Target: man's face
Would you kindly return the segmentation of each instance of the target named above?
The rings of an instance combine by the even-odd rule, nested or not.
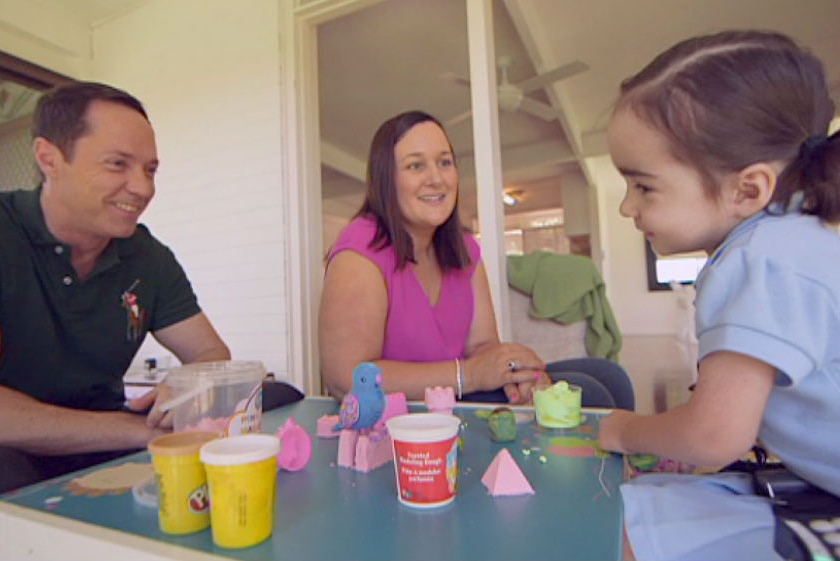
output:
[[[122,238],[132,236],[138,220],[155,193],[154,178],[158,163],[154,133],[150,124],[141,114],[130,108],[113,102],[93,101],[84,116],[89,128],[85,134],[77,139],[71,153],[66,158],[59,153],[55,159],[56,163],[47,178],[60,210],[55,221],[56,235],[69,242],[97,238]]]

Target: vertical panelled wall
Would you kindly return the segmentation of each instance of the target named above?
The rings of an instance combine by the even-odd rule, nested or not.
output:
[[[279,21],[277,0],[250,0],[242,3],[225,0],[155,0],[128,14],[93,29],[93,77],[131,90],[144,101],[157,134],[160,159],[156,199],[143,218],[154,234],[170,246],[186,269],[204,309],[231,349],[235,359],[261,359],[270,371],[303,387],[299,373],[287,372],[288,338],[285,266],[287,253],[283,222],[284,186],[281,181],[280,78]],[[146,344],[135,362],[163,352],[155,344]]]

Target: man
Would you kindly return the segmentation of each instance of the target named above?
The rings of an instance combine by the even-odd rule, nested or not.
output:
[[[100,462],[144,447],[151,439],[168,431],[171,421],[154,407],[156,391],[125,405],[122,378],[148,331],[183,363],[230,359],[230,352],[200,308],[187,277],[169,249],[154,238],[138,220],[155,193],[154,178],[158,163],[154,133],[142,104],[127,93],[102,84],[78,83],[58,87],[42,96],[34,114],[34,155],[45,180],[36,190],[0,193],[0,467],[0,492]]]

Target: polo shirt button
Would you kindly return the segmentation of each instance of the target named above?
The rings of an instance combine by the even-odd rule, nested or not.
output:
[[[62,280],[63,284],[67,286],[71,285],[73,282],[73,280],[71,276],[67,275],[68,276],[64,276]]]
[[[63,246],[59,245],[57,245],[56,247],[55,245],[54,252],[58,255],[59,255],[63,254],[64,250]]]

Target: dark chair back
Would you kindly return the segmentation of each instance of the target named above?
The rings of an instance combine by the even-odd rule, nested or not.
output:
[[[571,383],[582,387],[582,407],[592,407],[619,408],[633,411],[635,407],[635,397],[632,383],[627,373],[620,365],[607,359],[586,357],[552,362],[546,365],[546,371],[552,381],[565,380]]]
[[[304,394],[292,385],[282,381],[268,380],[263,380],[263,412],[268,411],[286,405],[294,403],[304,398]]]

